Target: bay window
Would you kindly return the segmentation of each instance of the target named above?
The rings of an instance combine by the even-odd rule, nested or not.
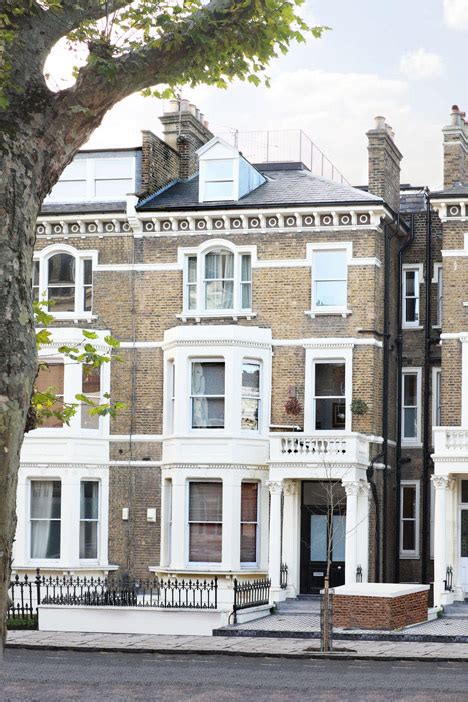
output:
[[[250,253],[239,252],[220,246],[205,251],[201,253],[186,255],[185,260],[184,283],[184,311],[195,315],[200,314],[208,316],[212,314],[219,315],[227,311],[233,315],[250,312],[252,301],[252,265]]]
[[[400,556],[404,558],[419,558],[419,546],[418,542],[419,530],[419,481],[409,481],[403,480],[401,484],[400,509]]]
[[[315,430],[344,430],[346,422],[346,400],[345,363],[341,362],[316,362],[314,372],[314,386]]]
[[[260,406],[260,363],[249,361],[245,361],[242,366],[242,405],[241,428],[244,429],[258,431],[259,426]]]
[[[240,546],[240,563],[257,564],[257,543],[258,521],[258,483],[248,482],[242,482],[241,487],[241,523]]]
[[[225,424],[225,363],[221,361],[193,361],[191,369],[191,423],[192,429],[223,429]]]
[[[88,397],[95,403],[100,404],[100,368],[94,368],[88,365],[82,365],[82,393]],[[90,406],[83,404],[81,407],[81,427],[85,429],[99,429],[100,419],[99,415],[95,414],[90,414]]]
[[[49,411],[58,411],[62,409],[64,392],[64,363],[47,362],[47,365],[42,365],[39,369],[35,384],[38,391],[46,393],[50,390],[58,398]],[[45,417],[40,426],[43,428],[61,428],[63,425],[63,421],[55,416]]]
[[[35,480],[30,482],[30,555],[32,559],[59,559],[61,551],[61,482],[57,480]]]
[[[312,267],[312,309],[319,308],[331,311],[338,310],[346,310],[347,300],[347,250],[316,250],[313,252]]]
[[[98,555],[98,536],[99,514],[99,481],[81,481],[80,492],[80,543],[79,547],[80,555],[80,559],[97,559]]]
[[[199,482],[191,481],[189,485],[189,561],[193,563],[209,563],[222,561],[222,482]]]

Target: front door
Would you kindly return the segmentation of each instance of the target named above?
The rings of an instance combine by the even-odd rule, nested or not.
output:
[[[345,583],[345,541],[346,527],[345,500],[340,496],[341,486],[337,487],[334,491],[336,498],[331,496],[331,491],[319,483],[306,483],[303,487],[303,496],[301,512],[301,594],[307,594],[318,593],[324,586],[324,581],[327,570],[327,553],[330,552],[330,587],[335,587]]]

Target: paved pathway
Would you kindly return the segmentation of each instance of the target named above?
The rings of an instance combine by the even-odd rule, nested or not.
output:
[[[321,658],[325,656],[318,651],[318,641],[292,638],[270,638],[171,636],[124,634],[101,634],[28,631],[9,631],[7,641],[7,648],[30,648],[46,650],[109,651],[118,651],[132,653],[212,654],[298,658]],[[336,641],[332,658],[351,658],[368,659],[468,661],[468,643],[425,643],[381,641]]]

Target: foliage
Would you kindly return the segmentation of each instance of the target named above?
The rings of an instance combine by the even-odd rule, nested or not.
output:
[[[368,406],[367,404],[364,400],[360,399],[354,399],[351,403],[351,410],[352,414],[357,415],[365,415],[368,411]]]
[[[90,415],[108,416],[115,417],[120,409],[125,409],[126,405],[121,402],[111,403],[109,393],[103,393],[104,402],[97,402],[83,393],[76,394],[74,399],[78,402],[68,403],[63,401],[57,394],[57,388],[50,387],[45,390],[39,390],[35,384],[31,401],[29,430],[43,423],[45,419],[52,417],[68,425],[71,419],[76,413],[80,405],[87,405],[87,410]],[[110,352],[101,354],[92,342],[99,338],[97,332],[82,330],[83,340],[78,346],[62,346],[58,348],[58,352],[71,361],[82,365],[84,374],[89,374],[112,360],[121,361],[121,357],[113,353],[120,345],[118,340],[111,336],[105,336],[104,341]],[[45,301],[33,301],[33,308],[36,325],[36,346],[39,351],[51,342],[51,333],[47,326],[53,322],[53,316],[48,313],[47,308],[52,303]],[[47,362],[39,361],[39,369],[48,369]]]
[[[6,625],[8,630],[31,630],[38,629],[38,620],[37,616],[33,616],[35,617],[21,618],[12,617],[6,620]]]

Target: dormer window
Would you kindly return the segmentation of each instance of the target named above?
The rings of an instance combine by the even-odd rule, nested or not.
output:
[[[219,159],[219,160],[206,161],[204,187],[204,201],[227,200],[234,200],[234,161],[231,159]]]
[[[266,182],[264,176],[255,169],[241,154],[238,149],[228,144],[218,137],[216,137],[199,149],[197,153],[199,157],[199,202],[236,201]]]
[[[222,316],[224,312],[234,316],[238,314],[250,315],[252,303],[252,265],[250,248],[225,247],[221,245],[214,247],[209,245],[201,251],[195,252],[185,255],[184,278],[184,314],[190,313],[190,316]]]

